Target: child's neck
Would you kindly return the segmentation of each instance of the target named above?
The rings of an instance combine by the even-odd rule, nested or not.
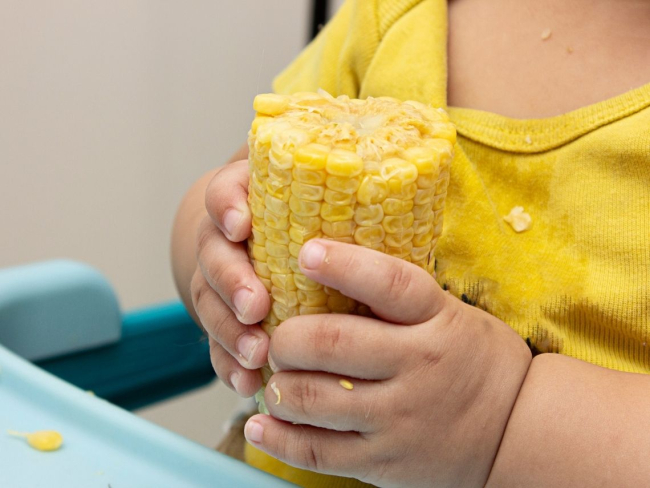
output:
[[[451,0],[449,4],[449,105],[484,110],[516,118],[541,118],[562,114],[615,96],[650,82],[650,0],[486,0]]]

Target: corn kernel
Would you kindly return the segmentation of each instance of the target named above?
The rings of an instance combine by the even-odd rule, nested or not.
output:
[[[382,202],[388,195],[388,183],[379,176],[368,174],[363,178],[357,191],[357,199],[361,205],[370,205]]]
[[[351,178],[336,176],[327,176],[326,181],[326,185],[329,189],[340,192],[350,194],[354,194],[358,190],[360,183],[360,178]]]
[[[409,228],[401,232],[395,233],[393,234],[387,233],[385,237],[384,243],[388,246],[395,247],[400,247],[405,245],[410,242],[414,236],[414,232],[413,228]]]
[[[419,175],[424,175],[437,174],[438,172],[440,161],[439,154],[431,147],[412,147],[404,151],[403,156],[406,160],[414,164],[417,168]]]
[[[420,234],[415,235],[412,240],[413,245],[419,247],[423,246],[431,242],[434,234],[434,227],[432,226],[427,232]]]
[[[362,206],[360,205],[356,207],[354,217],[356,223],[361,226],[368,226],[377,224],[381,222],[384,218],[384,214],[383,207],[379,204],[374,204],[376,205]]]
[[[289,262],[290,270],[295,274],[300,273],[302,272],[300,268],[298,259],[293,256],[289,258]]]
[[[306,276],[300,273],[296,273],[294,276],[294,282],[297,288],[304,291],[323,290],[323,285],[306,277]]]
[[[355,244],[354,238],[353,237],[349,237],[345,236],[343,237],[335,237],[329,238],[329,240],[349,244]]]
[[[289,216],[279,216],[275,214],[267,209],[264,215],[264,222],[267,227],[269,227],[280,230],[288,230],[289,226]]]
[[[438,174],[428,174],[426,175],[421,175],[417,177],[416,183],[418,188],[422,189],[431,188],[435,186],[438,180]]]
[[[289,250],[287,246],[272,241],[267,239],[265,246],[266,252],[269,257],[284,258],[289,258]]]
[[[356,303],[351,299],[342,295],[338,296],[334,295],[328,297],[327,304],[328,307],[332,313],[342,313],[346,314],[353,310],[354,310]]]
[[[397,179],[392,179],[389,183],[390,197],[404,200],[409,199],[413,199],[416,193],[418,188],[416,183],[414,183],[403,185]]]
[[[379,243],[383,242],[386,235],[384,228],[380,225],[370,225],[372,226],[361,227],[361,226],[356,229],[354,233],[355,242],[361,245],[368,246],[372,244]]]
[[[400,185],[408,185],[416,181],[418,174],[417,167],[412,163],[399,158],[391,158],[382,162],[380,173],[382,178],[390,183],[390,181],[399,182]]]
[[[255,272],[258,277],[270,279],[272,276],[271,271],[270,271],[266,262],[255,259],[254,258],[253,263]]]
[[[433,200],[432,207],[434,211],[442,209],[444,205],[445,195],[437,195]]]
[[[265,187],[266,193],[284,202],[288,202],[291,195],[291,188],[288,186],[282,185],[279,181],[274,178],[267,178],[265,183]]]
[[[412,212],[416,220],[420,220],[428,218],[433,212],[430,204],[423,205],[414,205]]]
[[[253,102],[253,107],[256,112],[268,115],[278,115],[284,112],[287,108],[289,104],[289,98],[285,96],[276,94],[268,93],[270,94],[261,94],[256,96]]]
[[[279,186],[286,186],[290,185],[293,180],[293,174],[292,170],[288,169],[281,169],[274,165],[268,164],[268,179],[274,178]]]
[[[259,116],[256,116],[252,123],[251,128],[252,133],[255,134],[257,133],[259,127],[269,122],[270,121],[274,120],[273,117],[266,116],[262,115],[257,115]]]
[[[297,297],[300,304],[305,306],[316,307],[324,306],[327,304],[329,297],[323,290],[313,290],[309,291],[303,290],[297,290]]]
[[[338,176],[350,178],[359,175],[363,170],[364,164],[363,159],[353,152],[343,149],[333,149],[327,157],[326,166],[326,170],[328,174]]]
[[[283,258],[268,256],[267,261],[266,260],[269,270],[273,273],[286,274],[291,272],[291,268],[289,266],[289,258],[283,257]]]
[[[385,216],[382,222],[383,227],[387,233],[393,233],[402,232],[411,227],[414,221],[413,213],[406,213],[408,214],[397,216]]]
[[[322,186],[318,185],[311,185],[303,183],[297,181],[293,181],[291,185],[291,192],[296,198],[304,200],[313,201],[322,201],[325,190]]]
[[[342,221],[331,222],[327,221],[323,221],[322,228],[323,234],[329,237],[341,237],[352,236],[354,233],[356,225],[354,221],[350,220],[344,220]]]
[[[263,218],[258,217],[254,215],[252,217],[252,228],[262,232],[266,229],[266,224]]]
[[[275,301],[276,301],[287,307],[294,307],[298,306],[298,296],[296,291],[286,291],[276,286],[272,286],[271,291],[271,295]]]
[[[320,217],[316,216],[303,216],[294,213],[290,215],[290,220],[291,226],[296,228],[302,232],[314,232],[320,230],[321,225],[321,221]]]
[[[292,226],[289,230],[289,234],[292,241],[299,244],[303,244],[309,240],[316,238],[322,237],[322,232],[318,231],[309,232],[299,228]]]
[[[281,289],[288,291],[296,291],[297,289],[296,285],[294,281],[294,273],[282,274],[273,273],[270,278],[273,285]]]
[[[327,306],[325,306],[313,307],[301,305],[299,307],[299,311],[300,315],[323,314],[331,312]]]
[[[270,227],[265,229],[264,236],[266,241],[267,238],[268,240],[278,244],[287,246],[290,240],[290,236],[288,231],[275,229]],[[257,244],[258,240],[255,236],[255,232],[259,232],[254,230],[254,239]]]
[[[326,182],[327,174],[323,171],[316,171],[294,167],[292,171],[292,176],[295,180],[305,184],[314,185],[321,185]]]
[[[321,217],[325,220],[329,222],[336,222],[353,219],[354,214],[354,210],[349,206],[335,206],[327,203],[323,203],[320,213]]]
[[[316,216],[320,214],[321,208],[321,203],[317,202],[302,200],[292,195],[289,202],[290,210],[295,214],[300,216],[309,217]]]
[[[275,301],[272,306],[273,311],[279,320],[281,322],[298,315],[299,311],[297,306],[287,306],[277,301]]]
[[[296,258],[300,257],[299,256],[300,250],[302,246],[301,244],[298,244],[292,241],[288,244],[288,251],[290,255]]]
[[[430,244],[428,243],[421,247],[414,246],[411,251],[411,257],[413,262],[425,260],[427,259],[430,249]]]
[[[265,246],[254,244],[252,250],[252,256],[254,260],[265,262],[267,261],[267,252]]]
[[[288,152],[284,152],[280,153],[272,149],[269,152],[269,168],[273,167],[277,170],[290,170],[293,166],[293,155]],[[278,137],[276,135],[274,138]]]
[[[298,168],[308,170],[321,170],[325,169],[327,159],[330,151],[329,147],[320,144],[312,143],[299,148],[298,148],[294,154],[295,167]]]
[[[413,200],[403,200],[392,198],[388,198],[382,202],[382,206],[385,215],[393,216],[406,214],[411,211],[414,205]]]
[[[324,201],[330,204],[342,206],[343,205],[353,205],[356,200],[354,194],[349,194],[331,190],[328,187],[324,192]]]
[[[260,277],[259,279],[262,283],[268,292],[270,293],[272,288],[272,284],[270,280],[270,279]]]
[[[281,217],[289,217],[289,205],[281,200],[276,198],[269,194],[267,194],[265,198],[265,202],[266,208],[274,214]]]

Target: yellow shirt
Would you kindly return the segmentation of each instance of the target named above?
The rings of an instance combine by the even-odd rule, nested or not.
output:
[[[536,351],[560,353],[619,371],[650,373],[650,139],[650,84],[622,95],[557,117],[534,120],[517,120],[476,110],[447,107],[459,134],[444,218],[444,230],[436,251],[438,281],[454,295],[493,314],[514,328]],[[276,79],[274,89],[282,94],[322,88],[335,95],[345,94],[351,97],[388,96],[446,107],[446,79],[447,6],[445,0],[349,0],[313,43]],[[502,218],[518,205],[533,218],[531,228],[519,234]],[[344,479],[294,478],[302,486],[355,486]],[[251,464],[263,467],[266,462],[249,450]]]

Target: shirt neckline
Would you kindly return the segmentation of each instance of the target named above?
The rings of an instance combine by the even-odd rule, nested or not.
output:
[[[475,109],[455,107],[448,107],[449,116],[456,126],[459,134],[471,140],[505,151],[523,153],[534,153],[548,151],[566,144],[598,128],[631,115],[650,106],[650,83],[597,103],[580,108],[558,116],[536,119],[516,119]]]

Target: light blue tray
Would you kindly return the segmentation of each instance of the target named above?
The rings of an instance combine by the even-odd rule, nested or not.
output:
[[[141,488],[228,487],[283,488],[294,486],[195,443],[137,417],[99,398],[93,396],[43,371],[0,346],[0,486],[8,488]],[[39,452],[29,447],[24,440],[11,437],[6,434],[8,429],[19,431],[58,430],[64,437],[64,446],[56,452]]]

